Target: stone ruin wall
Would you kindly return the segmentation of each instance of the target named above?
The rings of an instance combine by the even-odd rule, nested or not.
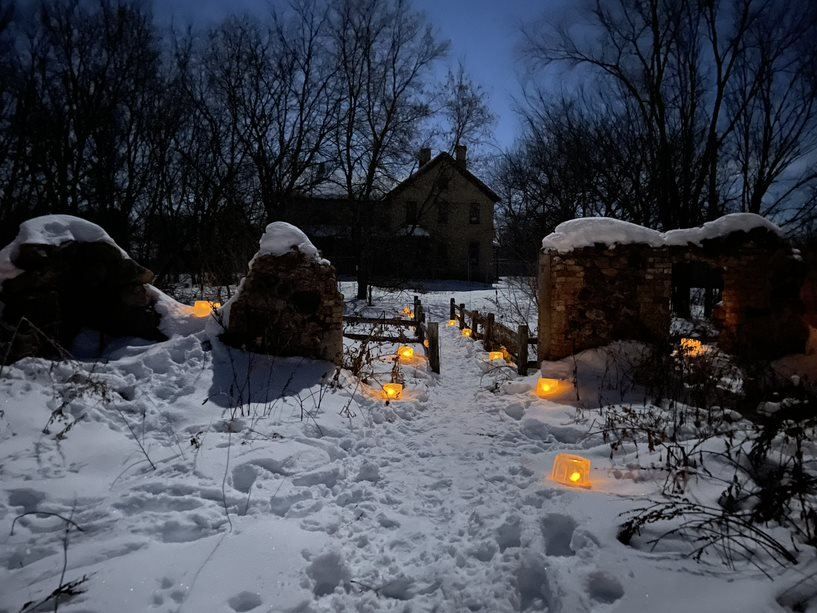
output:
[[[22,271],[18,276],[4,281],[0,290],[0,303],[4,304],[0,321],[0,346],[8,342],[8,362],[28,356],[63,358],[63,353],[51,338],[67,349],[82,327],[100,331],[100,350],[104,344],[104,337],[139,337],[151,340],[162,340],[166,338],[159,330],[160,317],[154,309],[154,300],[146,287],[154,278],[153,273],[122,254],[118,248],[106,242],[84,242],[68,241],[58,245],[22,244],[12,263]]]
[[[702,246],[653,247],[643,244],[596,245],[562,253],[555,250],[542,251],[539,265],[539,360],[559,359],[581,350],[605,345],[615,340],[661,341],[668,339],[671,319],[672,266],[679,263],[704,263],[719,271],[723,281],[722,301],[715,310],[713,319],[720,332],[718,343],[725,351],[766,358],[804,351],[809,331],[804,322],[800,292],[806,267],[786,241],[761,228],[705,241]]]
[[[331,361],[338,364],[342,361],[343,341],[343,319],[344,303],[342,294],[337,289],[335,267],[295,250],[283,255],[260,255],[255,258],[244,281],[239,295],[230,306],[229,321],[223,340],[231,345],[260,353],[284,356],[300,356]]]
[[[598,246],[579,248],[565,254],[550,250],[541,254],[539,265],[539,359],[558,359],[582,350],[607,344],[617,339],[654,340],[665,336],[670,324],[671,263],[666,249],[654,249],[644,245]]]

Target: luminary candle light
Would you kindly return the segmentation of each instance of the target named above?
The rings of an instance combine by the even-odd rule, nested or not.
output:
[[[704,348],[702,343],[700,340],[689,338],[682,338],[680,342],[682,353],[688,357],[698,357],[704,353]]]
[[[409,346],[401,346],[398,350],[398,355],[401,361],[406,362],[410,362],[415,357],[415,352],[413,348]]]
[[[383,385],[383,394],[385,399],[390,400],[399,400],[402,396],[403,389],[403,385],[398,383],[388,383]]]
[[[448,327],[455,327],[458,325],[458,321],[455,319],[450,319],[448,322]]]
[[[536,395],[541,398],[546,398],[555,394],[559,387],[560,380],[556,379],[542,377],[538,379],[536,389]]]
[[[212,313],[214,309],[218,308],[222,305],[220,303],[207,301],[194,301],[193,312],[194,316],[201,318],[208,317]]]
[[[504,358],[504,353],[501,351],[492,351],[490,352],[489,353],[489,359],[490,361],[494,361],[503,360]]]
[[[591,465],[590,461],[580,456],[569,454],[558,454],[555,458],[551,476],[552,480],[558,483],[570,486],[587,488],[591,487],[590,475]]]
[[[462,334],[463,336],[468,338],[472,337],[472,330],[469,328],[465,328],[462,330]]]

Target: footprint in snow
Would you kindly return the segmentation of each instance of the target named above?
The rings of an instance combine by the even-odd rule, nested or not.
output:
[[[541,522],[541,529],[545,542],[545,553],[549,556],[556,556],[560,557],[573,556],[575,553],[571,546],[571,543],[576,526],[575,520],[571,517],[566,515],[556,513],[545,515]]]
[[[261,606],[263,602],[259,594],[247,591],[243,591],[228,599],[227,603],[234,612],[241,613],[251,611]]]

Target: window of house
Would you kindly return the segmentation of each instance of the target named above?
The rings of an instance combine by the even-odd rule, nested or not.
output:
[[[471,203],[469,211],[469,224],[480,224],[480,208],[478,203]]]
[[[480,247],[479,242],[474,241],[469,243],[468,250],[468,256],[469,266],[472,270],[479,267],[480,257]]]
[[[406,224],[415,224],[417,221],[417,202],[407,202],[405,205],[405,220]]]
[[[437,220],[438,224],[444,225],[448,223],[449,215],[448,206],[448,202],[441,202],[437,204]]]

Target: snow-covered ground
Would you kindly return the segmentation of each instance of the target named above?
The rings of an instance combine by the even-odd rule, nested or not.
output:
[[[727,569],[717,559],[689,560],[687,544],[672,540],[654,550],[625,546],[615,539],[622,513],[658,496],[664,475],[641,468],[651,462],[648,452],[635,461],[632,448],[614,456],[600,435],[587,435],[593,424],[577,421],[576,407],[592,405],[608,368],[603,352],[587,352],[578,359],[581,403],[570,386],[548,401],[532,394],[538,374],[519,379],[511,369],[488,365],[480,344],[462,337],[456,328],[441,327],[442,374],[431,375],[422,356],[404,367],[406,397],[388,405],[378,396],[374,377],[368,386],[322,362],[248,355],[223,346],[213,334],[187,322],[171,340],[152,345],[123,343],[100,361],[57,364],[26,358],[0,374],[0,611],[19,611],[26,603],[43,601],[57,586],[85,578],[78,595],[59,601],[59,610],[68,612],[207,611],[440,611],[549,611],[553,612],[672,611],[753,612],[784,611],[776,597],[816,569],[806,548],[794,570],[769,569],[774,582],[749,565]],[[497,290],[437,283],[421,296],[434,320],[447,320],[449,298],[486,311]],[[592,490],[570,489],[548,479],[556,453],[577,452],[593,460]],[[377,294],[371,312],[399,313],[415,292]],[[364,306],[351,300],[353,284],[342,285],[352,310]],[[384,356],[374,366],[383,374],[392,366]],[[574,367],[572,363],[546,365],[550,371]],[[54,610],[52,599],[41,610]]]

